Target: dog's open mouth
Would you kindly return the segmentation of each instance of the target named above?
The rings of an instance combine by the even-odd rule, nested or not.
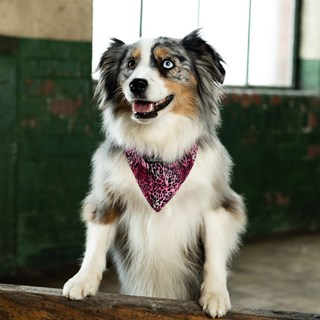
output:
[[[175,97],[172,95],[170,95],[163,99],[157,102],[146,101],[142,100],[137,100],[133,102],[133,104],[134,116],[138,119],[148,119],[155,118],[160,110],[162,110],[168,106],[173,99]]]

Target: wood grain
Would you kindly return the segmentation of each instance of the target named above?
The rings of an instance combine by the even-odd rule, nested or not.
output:
[[[0,284],[0,320],[59,320],[121,320],[151,320],[155,319],[159,320],[176,319],[192,320],[211,319],[201,309],[197,303],[192,301],[184,301],[128,296],[108,293],[100,293],[96,296],[79,301],[73,301],[63,297],[61,290],[57,289]],[[242,309],[234,309],[226,315],[224,319],[291,319],[295,320],[310,319],[320,319],[320,315],[288,312]]]

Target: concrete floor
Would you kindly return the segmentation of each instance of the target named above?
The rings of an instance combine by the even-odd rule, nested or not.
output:
[[[233,261],[229,282],[229,288],[233,307],[239,307],[288,311],[294,311],[320,314],[320,234],[278,236],[245,244]],[[52,287],[61,288],[66,280],[76,272],[77,266],[67,266],[46,270],[38,270],[22,274],[18,277],[10,279],[0,279],[0,282]],[[108,292],[117,292],[119,287],[116,274],[110,269],[105,274],[99,291]]]
[[[311,313],[320,313],[320,234],[279,237],[265,241],[260,241],[248,244],[244,246],[238,256],[234,259],[233,270],[229,282],[229,286],[232,300],[234,306],[289,311],[295,311]]]

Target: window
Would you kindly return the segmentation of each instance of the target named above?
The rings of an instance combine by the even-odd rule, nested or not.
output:
[[[167,36],[180,38],[197,28],[202,28],[202,35],[220,54],[226,62],[226,84],[236,86],[253,86],[290,87],[293,83],[294,36],[295,24],[296,0],[163,0],[159,3],[152,0],[94,0],[93,49],[93,67],[97,66],[100,56],[107,46],[109,38],[116,37],[128,43],[136,41],[140,36],[147,37]]]

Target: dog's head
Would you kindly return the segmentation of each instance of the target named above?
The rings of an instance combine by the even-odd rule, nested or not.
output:
[[[167,113],[173,113],[192,118],[206,118],[214,116],[219,117],[219,112],[217,104],[220,98],[220,86],[223,82],[225,74],[222,64],[223,60],[217,52],[199,36],[199,32],[196,30],[180,40],[162,37],[151,40],[141,40],[131,45],[127,45],[120,40],[114,39],[102,57],[99,66],[101,74],[97,90],[100,95],[102,109],[112,104],[115,114],[129,114],[134,121],[141,123],[149,123]]]

